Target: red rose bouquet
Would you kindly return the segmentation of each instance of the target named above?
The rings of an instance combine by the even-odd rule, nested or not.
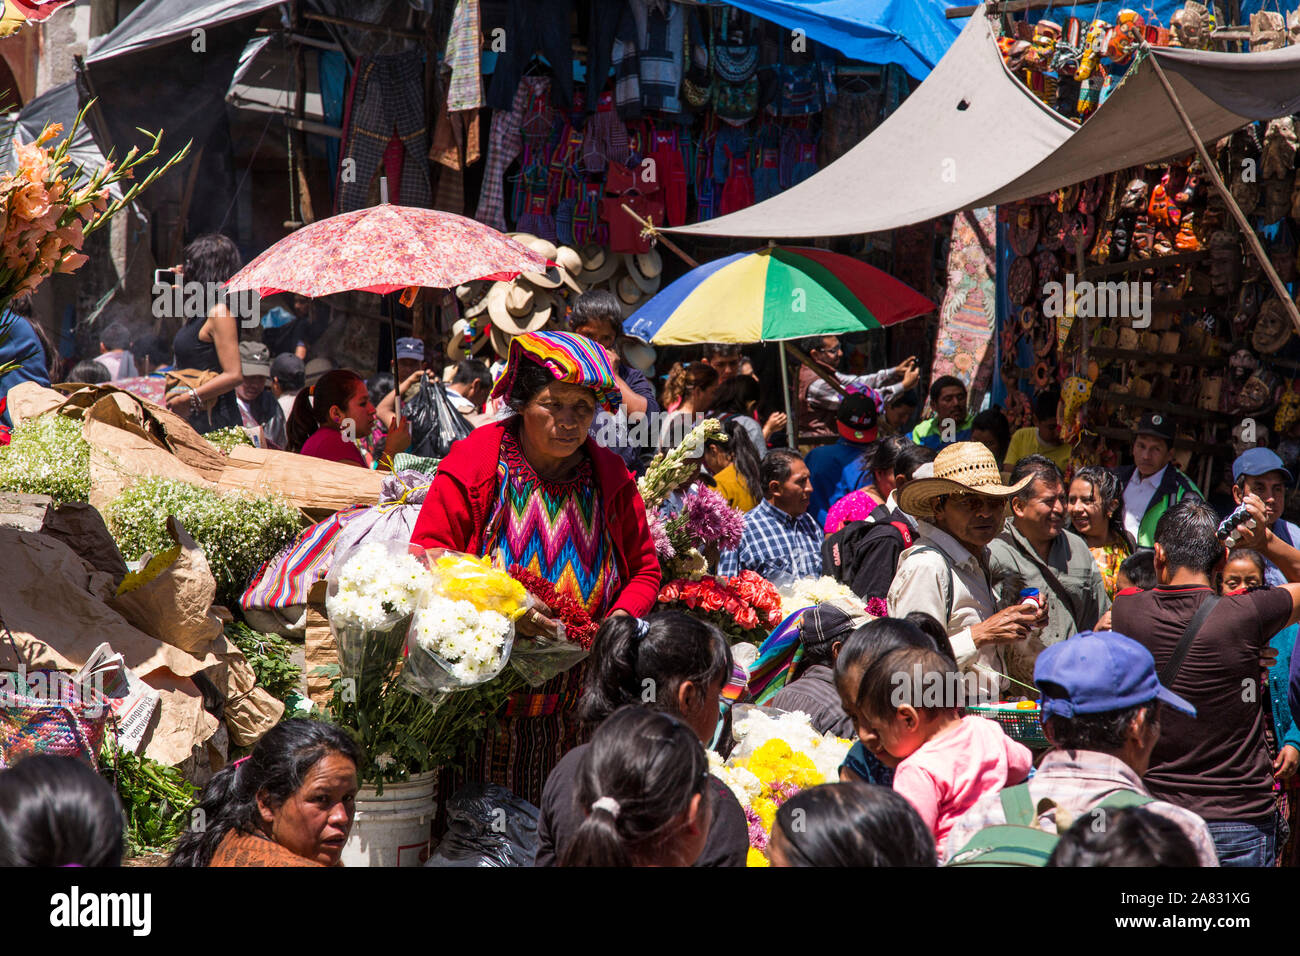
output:
[[[754,572],[747,570],[730,579],[707,576],[698,581],[678,578],[663,585],[658,598],[660,608],[685,608],[716,625],[727,635],[736,640],[761,642],[763,637],[782,620],[780,596],[770,582]]]

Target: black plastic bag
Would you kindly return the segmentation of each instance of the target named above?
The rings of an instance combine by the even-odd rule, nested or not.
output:
[[[424,865],[428,867],[529,867],[533,865],[539,844],[537,829],[540,812],[538,808],[498,784],[466,784],[450,798],[447,805],[449,830],[433,854]]]
[[[452,442],[469,435],[473,428],[464,417],[453,408],[442,384],[425,377],[420,380],[418,392],[412,400],[404,405],[402,411],[410,426],[411,444],[407,451],[418,457],[440,459],[446,456]]]

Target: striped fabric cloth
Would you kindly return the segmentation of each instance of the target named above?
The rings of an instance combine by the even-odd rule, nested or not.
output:
[[[264,564],[240,599],[241,607],[261,609],[282,608],[306,603],[309,589],[329,569],[335,541],[340,531],[355,517],[367,510],[366,506],[356,505],[341,511],[305,530],[292,548]]]
[[[511,342],[507,364],[491,393],[492,398],[505,398],[510,395],[521,361],[530,360],[548,369],[556,380],[594,389],[601,406],[612,413],[621,403],[621,393],[616,383],[615,373],[603,348],[585,337],[565,332],[535,332],[516,336]]]
[[[767,703],[784,687],[802,659],[803,649],[799,624],[803,614],[811,608],[803,608],[787,616],[760,647],[758,656],[749,669],[748,686],[753,701],[760,705]]]
[[[451,70],[451,77],[448,84],[447,109],[451,112],[480,109],[484,104],[484,94],[481,73],[481,28],[479,0],[457,0],[445,51],[445,63]]]

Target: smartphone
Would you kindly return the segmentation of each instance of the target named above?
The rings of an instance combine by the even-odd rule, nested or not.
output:
[[[154,273],[154,284],[155,288],[159,286],[170,287],[178,284],[178,277],[179,273],[174,269],[156,269]]]

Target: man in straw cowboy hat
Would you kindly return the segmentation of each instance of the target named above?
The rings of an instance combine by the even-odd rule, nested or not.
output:
[[[1032,474],[1009,486],[1002,484],[998,464],[989,448],[980,443],[958,442],[942,450],[933,461],[933,477],[913,479],[899,494],[899,508],[917,519],[916,542],[902,554],[887,599],[891,616],[900,617],[916,610],[930,614],[946,627],[960,669],[977,670],[984,679],[1005,674],[1002,646],[1026,639],[1032,629],[1046,624],[1045,615],[1037,607],[1018,603],[999,611],[991,579],[989,545],[1003,529],[1007,501],[1031,483]],[[996,679],[1003,690],[1010,685],[1003,676]]]

